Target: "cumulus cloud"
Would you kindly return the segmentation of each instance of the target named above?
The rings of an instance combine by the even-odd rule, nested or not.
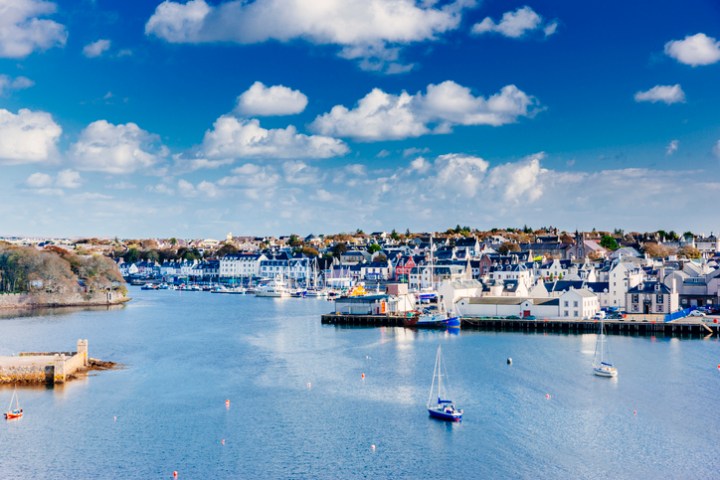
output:
[[[679,103],[685,103],[685,94],[680,85],[676,84],[674,85],[658,85],[646,91],[637,91],[634,97],[636,102],[650,102],[654,103],[661,102],[668,104]]]
[[[444,187],[451,187],[466,196],[471,197],[475,196],[488,169],[490,163],[479,157],[460,154],[446,154],[438,157],[435,161],[435,167],[437,170],[437,180],[440,185]],[[415,163],[416,170],[420,171]]]
[[[177,190],[180,195],[184,197],[191,198],[199,197],[204,198],[215,198],[220,195],[220,191],[214,183],[207,181],[201,181],[196,185],[194,185],[190,182],[183,179],[179,179],[177,185]]]
[[[362,67],[368,69],[402,69],[408,67],[396,62],[398,45],[435,40],[442,34],[458,28],[463,10],[475,5],[475,0],[455,0],[438,7],[434,1],[397,0],[390,2],[383,0],[314,0],[311,7],[306,0],[256,0],[252,2],[233,0],[214,6],[203,0],[192,0],[186,3],[167,0],[160,4],[145,25],[145,33],[173,43],[230,42],[249,44],[275,40],[283,42],[300,39],[316,44],[330,44],[342,47],[340,54],[345,58],[360,59]]]
[[[39,0],[7,0],[2,2],[0,18],[0,57],[7,58],[24,58],[36,50],[45,50],[55,46],[63,46],[67,38],[67,34],[63,25],[51,20],[38,18],[54,13],[57,6],[51,2]]]
[[[156,165],[169,153],[166,147],[160,144],[158,136],[147,132],[134,123],[115,125],[103,120],[99,120],[88,125],[81,133],[78,141],[70,147],[69,154],[80,170],[95,171],[116,174],[125,174],[149,168]]]
[[[223,115],[215,121],[212,130],[207,131],[204,137],[202,148],[202,153],[210,159],[241,158],[327,158],[345,155],[349,150],[344,142],[331,137],[316,135],[306,135],[298,133],[295,127],[291,125],[283,129],[266,129],[261,127],[258,119],[241,119],[228,115]]]
[[[486,33],[497,33],[510,38],[519,38],[531,32],[542,30],[545,36],[553,35],[557,29],[557,22],[555,21],[548,23],[530,7],[525,6],[513,11],[504,13],[500,21],[496,23],[492,18],[488,17],[472,26],[472,33],[478,35]]]
[[[6,75],[0,74],[0,97],[11,92],[28,88],[33,86],[34,82],[28,78],[23,76],[12,78]]]
[[[100,56],[110,49],[111,45],[111,41],[106,39],[100,39],[87,45],[83,49],[83,53],[86,57],[91,58],[95,58]]]
[[[720,61],[720,43],[715,38],[709,37],[703,33],[687,36],[682,40],[675,40],[667,42],[664,50],[666,54],[681,63],[693,66],[705,65],[709,65]]]
[[[81,178],[79,173],[70,169],[66,169],[59,172],[55,178],[48,174],[39,172],[33,173],[27,178],[25,183],[27,187],[34,189],[49,189],[54,186],[53,192],[56,192],[60,189],[75,189],[80,187],[82,183]]]
[[[376,88],[358,101],[356,108],[352,109],[339,105],[333,107],[331,111],[317,117],[311,125],[313,131],[326,135],[353,138],[360,141],[394,140],[420,136],[429,133],[449,133],[454,125],[488,125],[497,126],[515,122],[520,116],[531,116],[534,112],[533,108],[537,103],[534,97],[528,95],[513,85],[504,86],[500,92],[487,98],[474,96],[470,90],[452,81],[446,81],[437,85],[429,84],[425,93],[419,92],[413,96],[404,91],[398,95],[393,95]]]
[[[237,100],[236,112],[241,115],[254,116],[288,115],[302,112],[307,105],[308,101],[307,97],[300,91],[291,89],[282,85],[267,87],[262,82],[256,81],[249,89],[241,94]]]
[[[527,202],[533,202],[539,199],[543,194],[543,190],[540,178],[547,170],[543,169],[540,164],[541,160],[545,157],[544,153],[539,153],[530,156],[521,162],[504,164],[493,168],[488,176],[488,185],[501,191],[503,199],[510,202],[517,203],[522,201]]]
[[[27,109],[22,109],[16,114],[4,109],[0,109],[0,165],[46,162],[57,158],[57,142],[62,132],[61,127],[54,121],[49,113],[32,111]]]
[[[226,187],[255,188],[271,188],[278,184],[281,178],[275,169],[269,166],[261,166],[249,163],[236,168],[231,171],[231,175],[221,178],[217,183],[221,186]]]

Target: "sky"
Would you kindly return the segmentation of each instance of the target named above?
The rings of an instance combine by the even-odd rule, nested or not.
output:
[[[689,231],[707,234],[720,231],[720,4],[716,0],[579,2],[575,0],[183,0],[170,1],[68,0],[0,0],[0,235],[54,236],[223,238],[227,235],[276,235],[365,231],[440,231],[458,225],[481,229],[554,226],[564,230]]]

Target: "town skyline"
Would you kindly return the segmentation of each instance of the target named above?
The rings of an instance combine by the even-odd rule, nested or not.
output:
[[[566,231],[669,230],[707,234],[717,231],[720,154],[720,98],[715,91],[720,72],[720,8],[714,1],[662,2],[651,9],[612,1],[596,12],[574,2],[424,1],[370,1],[373,8],[361,8],[351,0],[322,0],[310,11],[299,1],[258,0],[254,2],[190,0],[114,5],[98,0],[16,0],[0,21],[0,73],[0,209],[2,234],[39,237],[222,238],[228,232],[245,232],[259,236],[363,231],[441,231],[456,223],[484,230],[507,225],[557,225]]]

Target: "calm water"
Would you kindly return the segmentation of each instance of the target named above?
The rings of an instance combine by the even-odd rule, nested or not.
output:
[[[191,292],[131,290],[135,299],[126,308],[112,311],[82,311],[34,317],[0,319],[0,354],[7,355],[22,350],[61,350],[73,348],[77,338],[89,338],[91,356],[124,364],[125,369],[101,372],[54,390],[39,388],[19,390],[26,416],[21,421],[0,423],[0,479],[74,478],[167,479],[177,469],[180,479],[271,478],[453,478],[612,479],[625,478],[720,478],[720,453],[717,440],[720,430],[720,344],[716,337],[708,340],[610,336],[610,352],[621,373],[615,381],[591,375],[595,335],[543,335],[463,331],[456,335],[435,331],[414,331],[397,328],[342,328],[320,325],[319,314],[331,310],[331,304],[322,300],[272,299]],[[449,424],[428,419],[425,409],[438,342],[443,345],[453,399],[466,411],[462,424]],[[0,404],[10,400],[11,389],[0,390]],[[504,362],[509,355],[515,361],[511,367]]]

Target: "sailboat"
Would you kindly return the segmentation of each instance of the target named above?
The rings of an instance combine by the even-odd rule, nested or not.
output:
[[[605,377],[616,377],[618,372],[616,367],[613,366],[608,357],[606,339],[604,331],[604,324],[601,318],[600,323],[600,330],[598,335],[593,363],[593,373],[598,376]]]
[[[444,389],[442,378],[447,377],[441,357],[441,347],[438,345],[435,364],[429,397],[427,404],[427,409],[430,416],[434,418],[446,421],[458,422],[462,420],[463,410],[457,408],[451,400],[447,399],[447,393]]]
[[[13,392],[8,409],[4,414],[5,419],[9,420],[21,418],[23,415],[23,409],[19,407],[19,402],[16,388]],[[16,406],[13,409],[13,400]]]

